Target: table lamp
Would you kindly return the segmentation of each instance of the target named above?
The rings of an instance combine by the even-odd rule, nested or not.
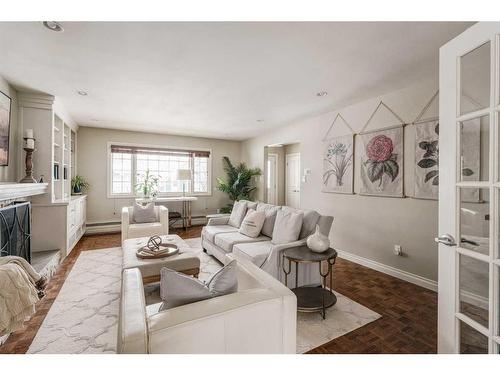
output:
[[[190,169],[178,169],[177,172],[177,179],[178,181],[182,181],[183,187],[183,196],[185,196],[185,183],[186,181],[190,181],[192,177],[192,174]]]

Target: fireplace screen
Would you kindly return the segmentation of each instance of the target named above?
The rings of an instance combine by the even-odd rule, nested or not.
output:
[[[30,230],[30,202],[24,202],[22,203],[14,204],[0,209],[0,256],[11,256],[9,255],[19,256],[31,263]]]

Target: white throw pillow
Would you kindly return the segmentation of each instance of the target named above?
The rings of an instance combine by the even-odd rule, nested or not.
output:
[[[294,212],[287,210],[281,210],[277,212],[271,243],[274,244],[282,244],[292,242],[298,240],[302,225],[303,219],[303,213],[299,212]]]
[[[265,213],[262,211],[256,211],[253,209],[249,209],[243,221],[239,230],[239,233],[243,234],[250,237],[254,238],[258,237],[262,229],[265,219]]]
[[[154,208],[155,206],[153,201],[145,205],[144,206],[134,201],[133,212],[133,223],[147,223],[156,222],[156,216]]]
[[[228,224],[236,228],[240,228],[242,222],[246,214],[247,210],[247,205],[246,201],[239,201],[234,203],[232,211],[229,219]]]

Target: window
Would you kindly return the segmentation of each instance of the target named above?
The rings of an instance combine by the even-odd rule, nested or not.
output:
[[[135,194],[135,187],[148,170],[151,176],[158,177],[158,185],[159,195],[178,195],[184,191],[191,194],[206,195],[210,194],[210,151],[173,149],[111,144],[109,148],[110,154],[110,196],[131,196]],[[177,180],[177,170],[191,170],[191,179],[186,181]]]

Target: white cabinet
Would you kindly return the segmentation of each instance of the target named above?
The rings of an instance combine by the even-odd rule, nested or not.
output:
[[[86,195],[71,196],[68,200],[50,204],[32,204],[32,252],[60,249],[63,257],[69,254],[85,232],[86,226]]]

